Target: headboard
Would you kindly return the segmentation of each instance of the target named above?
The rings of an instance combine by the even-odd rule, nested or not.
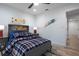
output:
[[[25,25],[20,25],[12,24],[8,24],[8,36],[10,32],[15,31],[25,31],[29,32],[29,26]]]

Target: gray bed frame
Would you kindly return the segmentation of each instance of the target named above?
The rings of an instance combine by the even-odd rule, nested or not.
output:
[[[28,56],[41,56],[47,52],[51,52],[51,42],[49,40],[48,42],[43,44],[39,46],[34,48],[27,52],[26,53],[25,55]]]

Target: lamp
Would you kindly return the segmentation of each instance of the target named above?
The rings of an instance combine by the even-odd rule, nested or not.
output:
[[[34,3],[34,6],[38,6],[40,4],[38,3]]]
[[[37,27],[32,28],[34,29],[34,34],[38,33],[37,32]]]
[[[0,30],[4,30],[4,25],[0,25]]]

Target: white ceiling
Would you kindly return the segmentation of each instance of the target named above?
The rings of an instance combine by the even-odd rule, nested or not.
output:
[[[18,9],[22,11],[27,12],[31,14],[36,15],[38,14],[48,12],[44,10],[47,9],[48,9],[48,11],[58,8],[65,5],[68,5],[68,3],[57,3],[45,4],[40,3],[38,6],[34,6],[30,9],[28,9],[28,6],[32,3],[5,3],[10,6]],[[35,12],[32,10],[34,9],[38,10]]]

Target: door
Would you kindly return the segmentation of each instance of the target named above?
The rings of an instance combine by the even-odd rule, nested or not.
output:
[[[68,47],[79,50],[79,20],[75,21],[77,20],[71,20],[73,21],[69,21],[69,36],[68,45],[69,43]]]

